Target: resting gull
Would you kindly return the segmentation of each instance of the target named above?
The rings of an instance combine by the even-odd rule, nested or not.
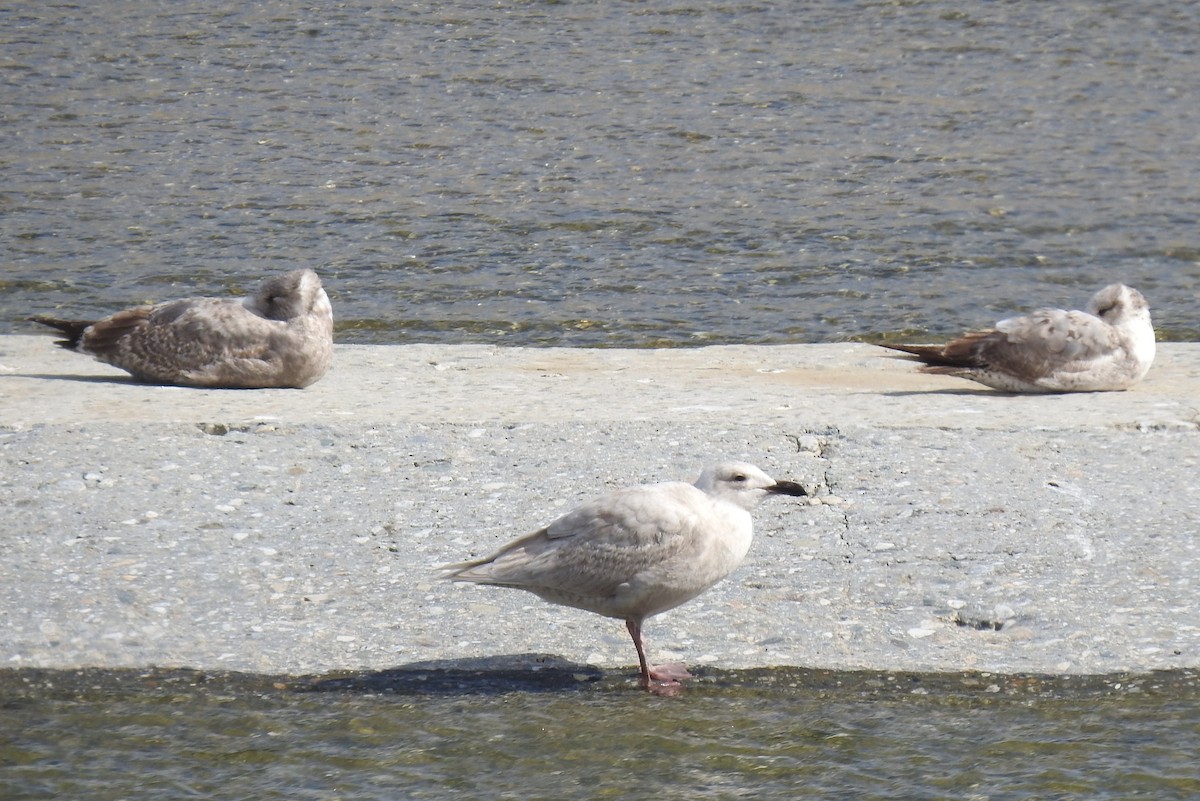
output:
[[[799,483],[774,480],[752,464],[734,462],[706,468],[695,483],[673,482],[634,486],[616,491],[581,506],[534,533],[514,541],[487,558],[445,566],[445,579],[525,589],[548,601],[624,620],[638,654],[642,686],[654,693],[672,695],[690,675],[682,664],[649,666],[641,630],[645,619],[676,607],[707,590],[733,571],[745,557],[753,535],[749,510],[769,494],[806,495]]]
[[[29,319],[60,330],[67,338],[57,343],[65,348],[82,352],[122,369],[143,382],[214,388],[306,387],[321,378],[332,364],[332,306],[317,274],[309,269],[298,269],[265,279],[254,295],[242,299],[190,298],[131,308],[97,321],[62,320],[43,315]]]
[[[1146,298],[1137,290],[1119,283],[1102,288],[1090,299],[1086,312],[1046,308],[1024,316],[1001,320],[992,329],[970,332],[944,345],[882,345],[917,356],[924,363],[921,372],[962,377],[1008,392],[1049,393],[1111,391],[1127,389],[1143,378],[1155,357],[1155,337]]]

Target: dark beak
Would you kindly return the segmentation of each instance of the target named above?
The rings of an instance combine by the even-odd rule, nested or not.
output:
[[[808,494],[802,486],[795,482],[785,480],[783,481],[778,481],[774,484],[766,488],[769,493],[793,496],[807,496]]]

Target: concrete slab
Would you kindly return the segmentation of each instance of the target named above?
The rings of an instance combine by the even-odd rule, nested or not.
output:
[[[604,666],[631,665],[635,657],[620,623],[549,605],[519,591],[449,585],[432,579],[431,566],[491,550],[608,488],[645,481],[693,478],[704,462],[735,456],[804,483],[818,496],[808,504],[773,498],[756,514],[757,538],[744,567],[712,591],[647,625],[652,653],[727,668],[779,665],[871,669],[1086,673],[1139,671],[1200,665],[1200,511],[1195,504],[1200,438],[1200,345],[1167,343],[1146,381],[1127,393],[1013,397],[948,378],[917,375],[909,362],[858,344],[653,351],[504,349],[481,346],[339,346],[331,375],[308,390],[219,391],[141,386],[102,364],[55,348],[46,337],[0,337],[0,609],[0,664],[10,667],[168,666],[292,673],[384,668],[424,661],[541,651]]]

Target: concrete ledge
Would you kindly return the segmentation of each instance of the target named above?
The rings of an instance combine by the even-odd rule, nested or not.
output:
[[[1135,672],[1200,665],[1198,481],[1200,345],[1167,343],[1146,381],[1128,393],[1011,397],[956,380],[915,374],[910,363],[864,345],[708,348],[670,351],[501,349],[482,346],[339,346],[332,374],[308,390],[212,391],[137,385],[115,370],[54,347],[48,337],[0,337],[0,517],[5,553],[0,572],[0,666],[40,668],[174,666],[281,674],[385,668],[417,662],[539,652],[603,666],[632,665],[633,653],[620,623],[549,605],[521,592],[443,584],[431,579],[431,566],[486,551],[606,489],[635,482],[694,477],[704,462],[734,456],[803,482],[819,496],[811,506],[774,498],[756,515],[757,537],[745,566],[711,592],[648,624],[653,653],[728,669],[782,665],[820,668],[1069,673]]]
[[[964,380],[916,373],[913,362],[873,346],[857,343],[760,347],[728,346],[665,350],[616,350],[501,348],[480,345],[337,346],[334,367],[324,379],[306,390],[203,390],[134,384],[122,371],[55,347],[47,336],[0,336],[0,394],[4,404],[0,424],[12,426],[122,420],[126,422],[249,422],[276,419],[292,423],[379,422],[591,422],[656,421],[667,423],[798,423],[810,427],[861,425],[874,428],[1063,429],[1148,427],[1195,428],[1200,421],[1200,344],[1161,343],[1157,362],[1144,382],[1128,392],[1040,396],[1009,396]]]

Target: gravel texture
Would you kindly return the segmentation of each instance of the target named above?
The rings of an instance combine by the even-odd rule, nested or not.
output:
[[[942,671],[1104,673],[1200,666],[1200,478],[1200,345],[1165,344],[1147,380],[1129,393],[1012,397],[953,379],[915,374],[911,364],[864,345],[707,348],[683,351],[504,350],[482,346],[338,346],[332,373],[309,390],[218,391],[143,386],[39,337],[0,337],[0,515],[5,556],[0,571],[0,666],[37,668],[166,666],[276,673],[317,673],[538,652],[606,667],[632,665],[636,659],[621,622],[551,605],[520,591],[447,584],[434,578],[435,565],[486,553],[607,489],[634,483],[694,477],[706,462],[737,457],[807,486],[814,499],[769,498],[756,513],[756,540],[743,567],[707,594],[647,623],[652,656],[726,668],[784,666]]]

